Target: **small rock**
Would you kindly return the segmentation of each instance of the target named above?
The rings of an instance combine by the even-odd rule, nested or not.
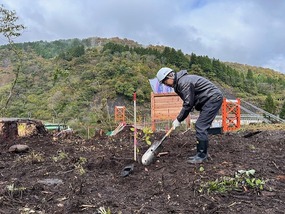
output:
[[[13,152],[17,153],[26,152],[30,149],[29,148],[27,145],[15,144],[17,145],[14,145],[9,148],[9,152]]]
[[[56,179],[49,178],[48,179],[40,180],[37,182],[43,184],[50,186],[54,185],[63,184],[63,181],[60,179],[54,178]]]

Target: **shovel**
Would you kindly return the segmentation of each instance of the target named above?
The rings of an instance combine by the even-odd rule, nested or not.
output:
[[[157,141],[152,144],[144,154],[142,157],[142,164],[144,165],[148,165],[152,163],[158,154],[162,149],[161,143],[165,140],[165,138],[169,136],[170,134],[174,129],[173,126],[165,135],[160,141]]]

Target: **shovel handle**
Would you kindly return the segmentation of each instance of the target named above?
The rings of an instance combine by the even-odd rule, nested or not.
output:
[[[166,137],[170,135],[170,134],[174,129],[173,125],[171,128],[172,129],[169,129],[165,136],[166,136]]]
[[[164,142],[164,139],[170,135],[170,134],[174,129],[172,126],[171,129],[168,130],[168,131],[164,136],[160,142],[160,144],[163,140]]]

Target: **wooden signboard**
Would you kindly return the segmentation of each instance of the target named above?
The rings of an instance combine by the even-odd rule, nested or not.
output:
[[[155,125],[156,121],[161,120],[175,120],[180,111],[182,107],[183,102],[179,96],[175,93],[153,93],[152,91],[151,96],[151,114],[152,126],[152,130],[155,130]]]

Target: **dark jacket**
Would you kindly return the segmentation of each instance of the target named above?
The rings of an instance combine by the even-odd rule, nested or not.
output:
[[[178,121],[181,122],[187,117],[191,110],[195,107],[195,109],[199,111],[202,107],[211,97],[214,98],[221,96],[222,98],[222,92],[210,81],[203,77],[196,75],[189,75],[186,70],[182,70],[175,74],[174,85],[174,90],[180,97],[183,101],[183,106],[177,118]]]

